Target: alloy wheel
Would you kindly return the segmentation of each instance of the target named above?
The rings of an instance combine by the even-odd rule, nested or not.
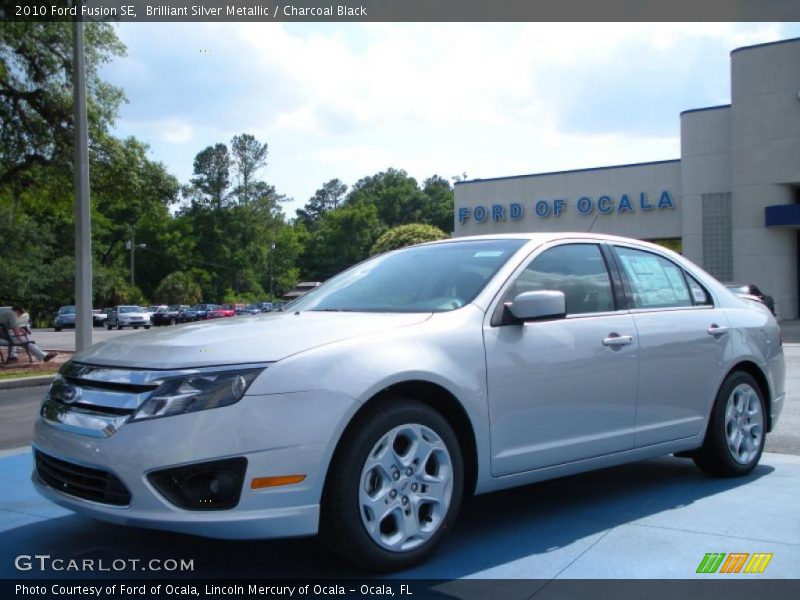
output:
[[[764,422],[761,401],[755,389],[747,383],[743,383],[736,386],[728,398],[725,411],[725,433],[728,449],[733,459],[740,464],[749,464],[758,454],[762,443],[764,432]]]
[[[370,451],[361,472],[359,491],[359,510],[363,526],[372,540],[385,549],[396,552],[409,551],[423,544],[437,532],[447,515],[453,492],[453,469],[451,456],[441,437],[430,428],[419,424],[408,424],[395,427],[379,439]]]

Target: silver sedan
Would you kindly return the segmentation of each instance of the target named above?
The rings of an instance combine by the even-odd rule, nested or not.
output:
[[[625,238],[580,234],[534,234],[461,238],[407,248],[370,259],[338,275],[293,304],[288,311],[196,324],[114,338],[73,356],[47,392],[35,430],[35,483],[41,494],[75,511],[116,523],[238,539],[319,534],[340,555],[378,572],[404,568],[424,560],[453,525],[463,497],[671,453],[690,456],[703,471],[716,476],[743,476],[755,467],[784,402],[784,359],[778,324],[764,305],[735,296],[697,266],[664,248]]]

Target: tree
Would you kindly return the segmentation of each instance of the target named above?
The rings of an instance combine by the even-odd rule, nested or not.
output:
[[[384,229],[377,216],[377,210],[374,205],[363,203],[344,206],[323,215],[317,229],[310,234],[303,258],[303,271],[306,276],[312,279],[324,280],[368,257],[370,249]]]
[[[14,22],[8,21],[0,29],[0,188],[8,186],[15,201],[26,186],[31,184],[30,177],[37,167],[55,167],[70,176],[73,142],[72,99],[72,43],[71,22]],[[124,98],[122,90],[103,81],[99,75],[100,67],[114,57],[125,55],[125,48],[110,25],[105,23],[86,23],[85,34],[88,121],[90,142],[108,131]]]
[[[423,182],[423,192],[427,198],[422,208],[421,222],[430,224],[446,232],[452,232],[454,225],[454,193],[451,184],[441,176],[433,175]]]
[[[259,193],[258,186],[254,186],[256,173],[267,164],[268,147],[266,143],[261,144],[255,137],[249,134],[242,134],[233,137],[231,143],[232,162],[237,175],[238,184],[233,192],[240,204],[248,205]]]
[[[201,289],[197,282],[188,273],[181,271],[175,271],[164,277],[154,292],[154,298],[156,302],[167,304],[194,304],[201,301]]]
[[[405,171],[391,168],[375,175],[363,178],[354,185],[347,199],[347,204],[366,203],[374,205],[377,210],[377,217],[388,227],[394,227],[404,224],[419,222],[422,215],[422,208],[426,198],[420,189],[415,179],[409,176]]]
[[[328,212],[337,208],[343,200],[347,191],[347,186],[338,179],[333,179],[323,184],[322,188],[318,189],[306,204],[304,208],[296,211],[297,217],[308,229],[312,229],[316,227],[321,216]]]
[[[370,254],[374,255],[416,244],[444,239],[450,237],[445,232],[431,225],[415,223],[415,224],[402,225],[387,231],[381,235],[372,247]]]
[[[227,196],[227,192],[230,185],[230,173],[231,159],[226,145],[221,142],[213,146],[209,146],[196,155],[194,162],[194,176],[191,180],[193,187],[192,191],[199,202],[218,210],[224,207]]]

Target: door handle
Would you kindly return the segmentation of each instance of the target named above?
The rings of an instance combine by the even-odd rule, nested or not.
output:
[[[630,345],[633,341],[633,337],[629,335],[620,335],[614,332],[608,335],[608,337],[604,338],[602,342],[604,346],[610,347],[615,349],[619,348],[623,346]]]
[[[708,334],[716,338],[725,335],[729,332],[729,327],[719,326],[713,323],[707,330]]]

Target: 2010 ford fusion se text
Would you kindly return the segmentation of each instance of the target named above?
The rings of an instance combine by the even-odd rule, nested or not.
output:
[[[748,474],[760,460],[767,433],[775,426],[784,401],[785,366],[779,328],[771,312],[756,300],[738,297],[691,262],[659,246],[625,238],[587,234],[536,234],[458,238],[401,249],[367,260],[329,280],[282,312],[190,324],[116,338],[74,355],[48,389],[35,427],[33,480],[41,494],[74,511],[111,522],[234,540],[319,534],[338,554],[374,571],[403,569],[426,558],[452,526],[464,497],[670,453],[692,457],[700,469],[718,477]]]

